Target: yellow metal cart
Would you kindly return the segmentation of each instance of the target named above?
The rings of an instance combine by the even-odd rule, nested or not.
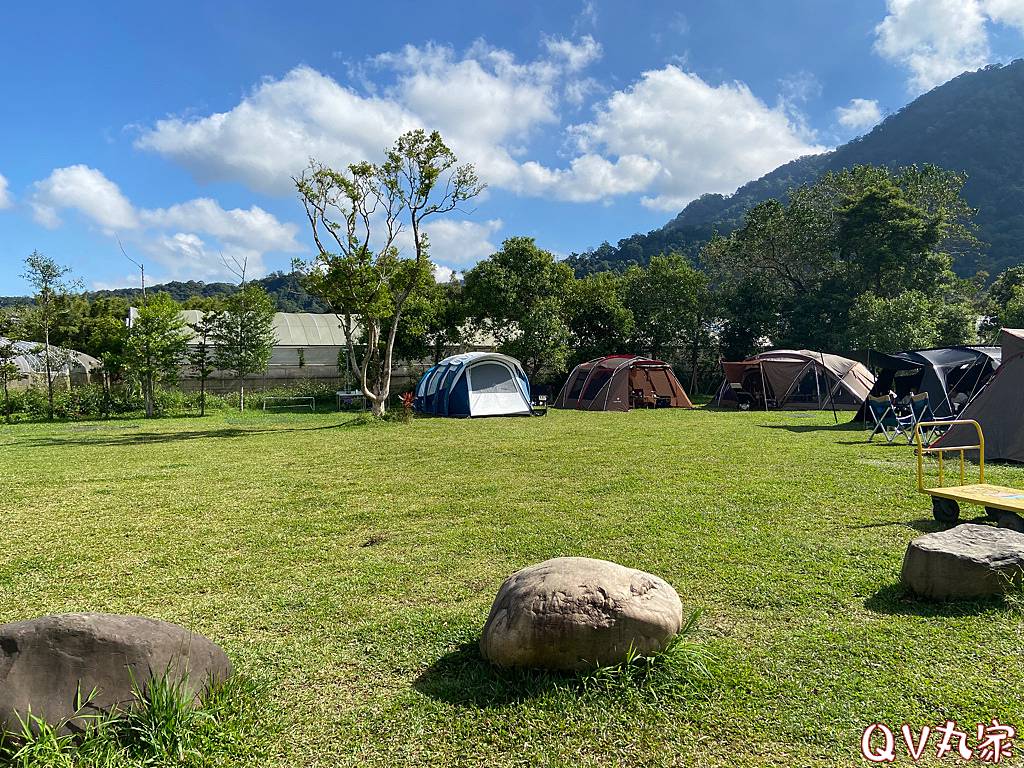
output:
[[[918,490],[932,497],[934,519],[944,523],[954,523],[959,519],[960,503],[976,504],[984,507],[990,518],[997,519],[1000,512],[1024,513],[1024,490],[989,484],[985,482],[984,436],[980,425],[976,420],[925,421],[917,424],[914,431],[917,459],[917,480]],[[936,447],[923,444],[922,429],[971,424],[977,433],[977,443],[973,445]],[[944,455],[951,452],[959,453],[959,485],[945,486],[945,466]],[[924,479],[924,455],[929,453],[938,455],[938,486],[926,487]],[[978,451],[978,484],[965,484],[965,451]]]

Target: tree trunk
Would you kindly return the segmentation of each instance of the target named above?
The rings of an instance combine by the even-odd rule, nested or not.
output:
[[[691,378],[690,395],[695,394],[697,385],[697,370],[699,355],[699,326],[695,328],[692,343],[692,348],[691,363],[692,369]]]
[[[10,424],[11,421],[11,410],[9,398],[8,384],[6,375],[3,380],[3,387],[4,407],[5,421]]]
[[[155,414],[155,409],[154,404],[152,378],[151,374],[147,373],[144,378],[143,385],[143,389],[145,408],[145,412],[146,418],[153,418]]]
[[[205,416],[205,405],[206,383],[206,378],[204,375],[201,379],[200,406],[200,415],[201,417]]]
[[[371,401],[371,411],[374,417],[382,417],[386,411],[386,401],[380,397]]]

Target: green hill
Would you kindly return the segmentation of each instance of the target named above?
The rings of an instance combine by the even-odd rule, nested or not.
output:
[[[327,308],[303,289],[295,273],[274,272],[263,278],[255,281],[263,285],[275,301],[277,310],[281,312],[326,312]],[[202,281],[173,281],[146,287],[148,291],[164,292],[180,303],[195,298],[211,298],[227,296],[237,290],[237,286],[231,283],[219,282],[206,283]],[[136,302],[141,301],[141,288],[121,288],[88,292],[86,296],[90,298],[102,298],[117,297]],[[0,308],[31,303],[27,297],[0,297]]]
[[[571,255],[569,261],[579,273],[624,268],[633,263],[645,263],[654,255],[674,250],[694,256],[715,231],[728,232],[739,224],[746,210],[769,197],[784,198],[791,187],[812,182],[826,172],[865,163],[893,167],[929,163],[965,173],[968,177],[963,196],[978,210],[979,237],[990,246],[981,263],[956,263],[956,270],[966,276],[983,267],[993,274],[1024,261],[1024,59],[1004,66],[995,65],[960,76],[918,98],[883,121],[869,133],[828,153],[800,158],[742,186],[733,195],[707,194],[692,202],[663,228],[621,239],[615,247],[607,243],[583,253]]]

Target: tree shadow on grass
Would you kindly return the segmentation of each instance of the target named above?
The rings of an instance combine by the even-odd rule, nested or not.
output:
[[[920,598],[900,584],[893,584],[880,589],[866,599],[864,603],[865,607],[872,612],[890,615],[932,617],[961,617],[972,616],[992,611],[1005,609],[1008,605],[1002,595],[976,599],[940,601]]]
[[[969,519],[961,519],[952,524],[942,523],[931,518],[924,518],[908,521],[891,521],[863,524],[850,526],[851,529],[865,529],[896,526],[908,527],[923,533],[933,533],[943,531],[964,523],[979,524],[991,524],[991,520],[985,515]]]
[[[477,642],[467,642],[443,656],[417,677],[412,685],[416,690],[433,699],[460,706],[484,708],[500,707],[529,700],[548,692],[578,683],[578,676],[536,670],[502,669],[491,664],[481,656]]]
[[[813,432],[834,432],[845,433],[859,431],[863,430],[862,421],[855,419],[851,421],[829,424],[761,424],[760,427],[770,429],[783,430],[799,434]]]
[[[205,439],[216,439],[235,438],[268,433],[276,433],[311,432],[350,427],[364,426],[366,421],[357,417],[343,422],[312,427],[270,428],[252,428],[230,427],[202,430],[125,433],[115,435],[62,437],[58,436],[36,437],[12,441],[12,444],[29,447],[86,446],[118,446],[169,443]]]

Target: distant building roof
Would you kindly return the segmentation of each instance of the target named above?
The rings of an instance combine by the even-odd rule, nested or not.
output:
[[[335,314],[301,313],[275,313],[273,327],[276,346],[312,347],[321,346],[345,346],[346,342],[341,322]],[[184,310],[178,314],[185,323],[195,323],[205,314],[199,310]]]

